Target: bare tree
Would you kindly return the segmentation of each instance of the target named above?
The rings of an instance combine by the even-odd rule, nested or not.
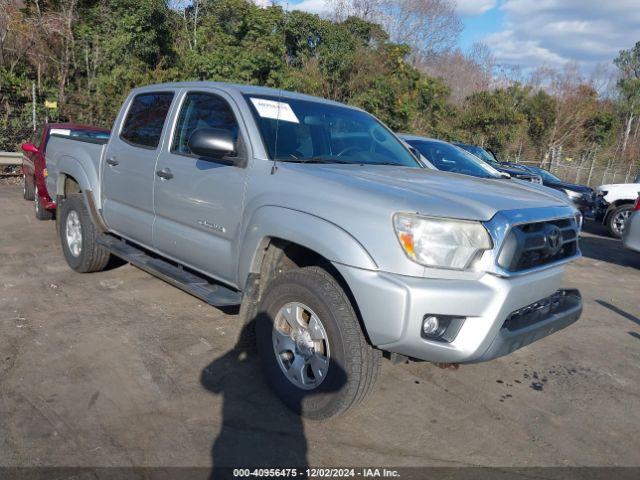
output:
[[[427,74],[441,79],[451,90],[451,101],[457,105],[461,105],[468,96],[476,92],[489,89],[493,82],[493,71],[495,64],[495,60],[489,49],[483,44],[478,43],[473,45],[469,52],[465,54],[459,49],[432,56],[424,60],[419,60],[416,65],[421,70]]]
[[[416,62],[423,61],[429,57],[449,51],[455,46],[463,27],[462,23],[455,11],[455,3],[451,0],[326,0],[334,18],[340,20],[352,15],[381,24],[389,34],[393,41],[410,45],[414,52],[413,57]]]
[[[351,16],[357,17],[367,20],[372,20],[377,17],[387,0],[327,0],[327,5],[332,9],[331,16],[335,21],[342,21]]]

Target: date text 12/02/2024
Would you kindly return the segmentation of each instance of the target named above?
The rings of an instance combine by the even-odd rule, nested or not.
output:
[[[233,474],[234,478],[253,478],[257,477],[262,478],[297,478],[295,477],[307,478],[395,478],[400,477],[399,471],[393,469],[379,468],[362,468],[358,469],[352,468],[305,468],[301,469],[289,468],[281,469],[234,469]]]

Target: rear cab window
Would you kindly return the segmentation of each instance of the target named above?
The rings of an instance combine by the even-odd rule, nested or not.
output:
[[[154,149],[158,147],[162,134],[164,124],[174,96],[174,92],[150,92],[136,95],[132,101],[121,129],[120,138],[131,145],[143,148]]]

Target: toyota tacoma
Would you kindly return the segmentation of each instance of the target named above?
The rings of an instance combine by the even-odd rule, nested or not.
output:
[[[560,288],[566,263],[579,257],[577,211],[557,196],[500,178],[484,179],[428,169],[403,141],[373,116],[359,109],[312,96],[258,87],[205,82],[152,85],[131,91],[115,121],[109,139],[51,136],[47,157],[47,188],[56,198],[57,226],[64,255],[70,267],[80,273],[103,270],[113,254],[216,306],[240,305],[239,320],[255,333],[254,339],[268,383],[287,406],[311,418],[328,418],[357,405],[372,389],[383,352],[395,360],[413,359],[448,364],[483,362],[505,355],[576,322],[583,307],[578,290]]]

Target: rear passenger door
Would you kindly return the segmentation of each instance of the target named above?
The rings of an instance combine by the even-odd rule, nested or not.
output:
[[[247,138],[232,101],[225,93],[213,91],[185,91],[182,96],[173,133],[162,150],[157,164],[155,198],[156,218],[154,226],[154,245],[157,250],[174,259],[232,285],[236,283],[237,239],[243,208],[243,195],[247,172],[245,167],[230,164],[232,159],[205,159],[192,154],[187,143],[194,131],[204,128],[215,128],[228,130],[233,136],[238,154],[235,159],[248,159]]]
[[[103,198],[103,215],[108,226],[114,231],[124,237],[147,246],[152,246],[152,227],[155,215],[153,194],[156,163],[160,148],[166,121],[175,95],[169,91],[139,93],[131,100],[119,131],[114,129],[111,137],[103,166],[102,194]]]

